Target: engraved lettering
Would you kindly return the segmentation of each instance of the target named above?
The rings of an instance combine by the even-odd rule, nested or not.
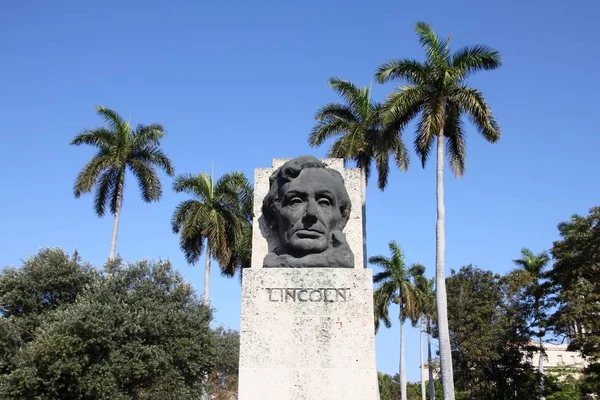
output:
[[[310,302],[317,303],[322,302],[327,303],[342,302],[346,302],[350,301],[350,289],[348,288],[293,288],[280,288],[274,287],[272,288],[266,288],[268,302],[283,302],[287,303],[302,302]]]
[[[269,296],[269,301],[272,302],[278,302],[278,300],[272,298],[272,294],[273,290],[279,290],[275,288],[266,288],[267,292],[268,290]]]
[[[326,288],[322,291],[324,291],[324,302],[327,303],[331,303],[335,301],[334,299],[328,298],[328,292],[335,290],[335,289],[330,288]]]
[[[346,302],[347,300],[347,295],[346,290],[348,289],[344,288],[338,289],[336,287],[336,300],[337,302],[339,298],[343,298],[343,302]]]
[[[297,297],[300,302],[307,302],[308,300],[308,296],[304,300],[301,296],[301,294],[304,293],[308,294],[308,290],[306,289],[300,289],[298,292],[298,293]]]
[[[322,289],[313,289],[310,293],[309,298],[311,302],[321,302],[323,299]],[[313,296],[315,294],[318,296]]]
[[[294,302],[296,301],[296,289],[294,288],[286,288],[285,291],[285,298],[286,304],[291,297],[291,301]]]

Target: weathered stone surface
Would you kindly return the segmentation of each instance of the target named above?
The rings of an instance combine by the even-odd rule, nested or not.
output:
[[[377,400],[377,376],[375,359],[371,270],[327,268],[311,269],[262,269],[252,268],[244,272],[242,307],[239,400],[275,399],[318,399]]]
[[[321,161],[341,173],[352,205],[350,215],[343,232],[354,257],[354,268],[294,268],[263,268],[265,256],[281,245],[279,234],[266,225],[262,213],[263,200],[269,191],[269,176],[289,159],[273,159],[272,168],[255,169],[255,187],[252,266],[243,272],[242,299],[240,369],[238,399],[243,400],[378,400],[378,395],[373,316],[372,274],[370,269],[365,269],[363,263],[362,220],[360,173],[359,169],[344,169],[342,159],[325,159]]]

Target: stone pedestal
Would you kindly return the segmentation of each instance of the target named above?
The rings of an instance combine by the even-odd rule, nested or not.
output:
[[[250,269],[244,272],[242,308],[239,400],[291,399],[298,400],[378,400],[378,394],[375,356],[371,269],[317,269]]]
[[[348,221],[343,232],[354,255],[354,268],[262,268],[265,255],[277,247],[279,238],[269,227],[262,215],[262,202],[269,190],[269,176],[284,163],[285,159],[273,159],[272,168],[255,169],[252,266],[244,271],[242,287],[242,303],[238,400],[379,400],[375,356],[372,277],[371,269],[364,269],[363,258],[360,170],[344,168],[342,159],[322,159],[327,166],[340,172],[352,206]]]

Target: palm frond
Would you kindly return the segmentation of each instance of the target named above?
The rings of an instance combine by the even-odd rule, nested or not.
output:
[[[389,156],[388,152],[380,151],[375,154],[375,159],[377,174],[378,172],[377,178],[378,188],[383,191],[387,185],[390,167],[389,164]]]
[[[194,265],[200,258],[204,251],[205,243],[204,237],[200,235],[194,236],[184,236],[183,234],[180,238],[180,248],[183,250],[185,259],[190,265]]]
[[[460,115],[460,109],[457,105],[450,103],[447,108],[444,132],[446,140],[446,152],[448,156],[450,167],[455,176],[463,176],[465,168],[466,150],[466,144],[465,135]]]
[[[114,189],[111,193],[110,206],[110,210],[113,216],[122,205],[123,198],[123,194],[125,189],[125,167],[124,169],[119,170],[115,181],[115,185]]]
[[[398,80],[413,85],[421,85],[426,84],[429,67],[413,59],[395,59],[382,64],[379,66],[375,75],[376,80],[380,83],[385,83],[391,80]]]
[[[448,44],[448,40],[441,40],[427,23],[423,22],[418,22],[415,26],[415,31],[419,39],[420,44],[424,49],[426,54],[426,58],[429,63],[435,65],[441,65],[447,62],[449,57]]]
[[[150,163],[142,161],[138,159],[134,159],[129,161],[129,166],[137,180],[142,195],[142,199],[146,202],[158,201],[162,194],[162,186],[159,178],[156,172]]]
[[[354,83],[334,77],[329,79],[329,86],[347,102],[350,108],[356,113],[363,109],[366,103],[368,103],[368,93],[366,88],[359,88]]]
[[[110,167],[114,168],[111,157],[101,150],[97,155],[84,166],[75,179],[73,191],[76,198],[80,197],[82,193],[86,193],[90,192],[97,181],[100,174],[106,169]]]
[[[418,86],[401,86],[398,90],[393,92],[388,95],[385,102],[382,107],[383,121],[388,131],[395,132],[400,132],[423,108],[426,103],[428,96],[427,92],[422,88]]]
[[[502,64],[500,53],[496,50],[490,47],[483,45],[473,45],[457,50],[452,56],[451,65],[455,68],[459,69],[461,73],[461,80],[473,73],[482,70],[492,70],[500,67]]]
[[[330,121],[321,121],[316,124],[312,129],[309,135],[309,143],[312,147],[319,146],[325,141],[331,137],[337,135],[342,134],[350,129],[351,123],[345,120],[339,119],[333,119]]]
[[[198,208],[202,206],[202,204],[196,200],[187,200],[180,203],[176,208],[172,216],[171,220],[171,224],[173,233],[179,233],[185,223],[190,221],[193,215],[198,212]]]
[[[390,269],[391,261],[387,258],[383,256],[379,255],[375,256],[373,256],[369,257],[368,262],[371,264],[376,265],[382,268],[386,269]]]
[[[227,223],[223,217],[224,216],[214,209],[210,211],[209,217],[206,222],[205,235],[211,249],[213,255],[220,263],[229,258],[228,251],[229,250],[227,234]]]
[[[95,146],[107,152],[114,145],[115,139],[113,133],[109,130],[105,128],[96,128],[94,129],[89,129],[85,130],[80,133],[72,140],[70,144],[79,146],[83,144]]]
[[[148,164],[157,166],[170,176],[174,176],[174,168],[170,159],[161,149],[156,146],[149,147],[149,146],[139,148],[135,149],[131,154],[130,160],[138,160]]]
[[[359,120],[350,107],[346,105],[337,103],[328,103],[318,110],[315,116],[316,120],[328,123],[339,120],[343,120],[351,123],[358,122]]]
[[[385,326],[390,329],[391,323],[389,316],[389,306],[393,301],[396,295],[396,289],[392,281],[387,281],[374,291],[374,315],[375,331],[377,332],[379,327],[380,321],[383,321]]]
[[[448,100],[455,103],[464,111],[465,111],[481,134],[487,141],[493,143],[499,140],[501,135],[500,128],[494,117],[481,92],[473,88],[462,86],[453,91]]]
[[[241,215],[242,213],[241,208],[244,203],[248,203],[252,194],[252,190],[249,182],[245,175],[242,172],[234,171],[224,175],[216,182],[214,189],[214,196],[217,201],[236,211]]]
[[[96,189],[94,203],[94,208],[97,215],[101,217],[105,214],[105,207],[109,197],[111,195],[115,188],[118,176],[118,170],[113,168],[109,168],[104,171],[98,180],[98,185]]]
[[[160,143],[160,139],[164,137],[165,133],[164,127],[161,124],[155,123],[148,125],[138,124],[133,134],[133,147],[140,148],[146,146],[158,146]]]
[[[96,106],[95,108],[98,114],[103,117],[106,123],[116,132],[121,132],[122,128],[126,123],[119,114],[115,111],[111,109],[101,106]]]
[[[373,277],[373,282],[375,283],[379,283],[388,279],[392,276],[392,272],[390,270],[386,269],[386,270],[376,273]]]
[[[203,201],[212,201],[212,188],[211,177],[205,173],[201,173],[197,175],[188,174],[178,175],[175,179],[173,185],[173,190],[177,193],[186,193],[196,197]]]
[[[442,96],[439,96],[431,98],[425,104],[422,111],[422,116],[417,128],[417,133],[415,139],[414,145],[416,153],[419,155],[423,167],[424,167],[436,137],[443,127],[444,119],[444,109]]]

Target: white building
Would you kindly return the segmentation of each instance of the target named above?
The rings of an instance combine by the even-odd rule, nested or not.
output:
[[[567,351],[567,344],[559,344],[543,343],[546,354],[543,361],[543,368],[545,373],[565,373],[578,377],[580,373],[588,364],[579,352]],[[534,352],[530,361],[534,368],[538,369],[540,353],[538,352]],[[532,345],[538,346],[538,343],[531,342]]]

